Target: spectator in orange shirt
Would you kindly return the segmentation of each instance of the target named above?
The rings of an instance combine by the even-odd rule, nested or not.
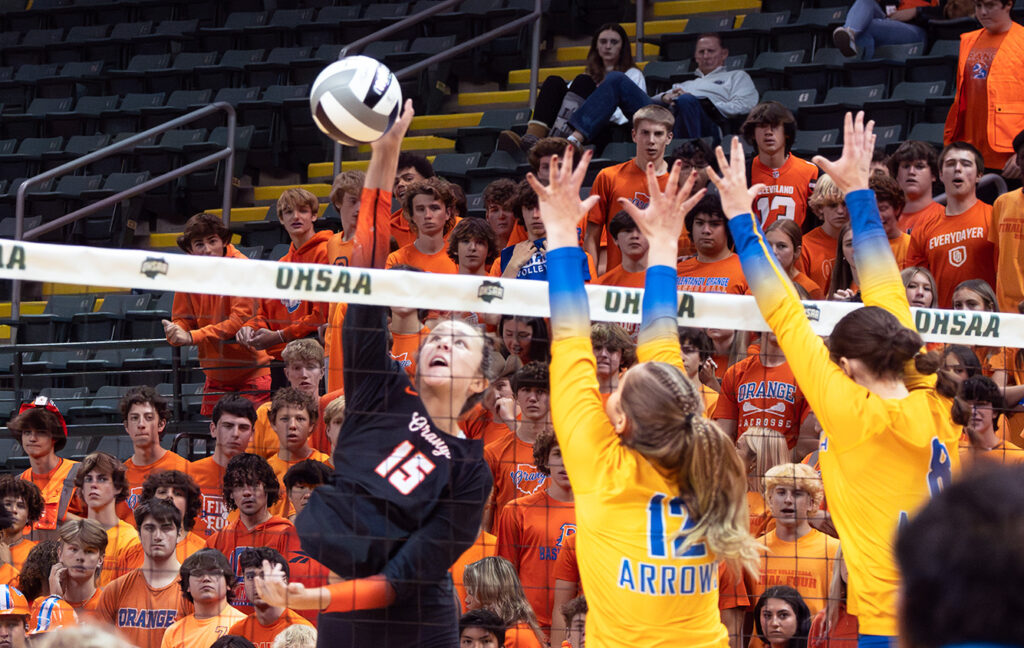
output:
[[[803,234],[795,221],[788,219],[778,219],[764,231],[765,240],[771,247],[780,265],[795,285],[803,287],[811,299],[820,300],[825,298],[821,287],[812,279],[800,269],[803,246]]]
[[[507,178],[500,178],[487,185],[482,196],[485,208],[485,220],[492,230],[497,251],[526,239],[526,233],[515,217],[514,205],[518,191],[517,183]],[[486,265],[490,267],[490,260]]]
[[[228,507],[224,497],[222,481],[226,467],[230,459],[246,451],[252,437],[254,424],[257,418],[256,411],[251,402],[235,394],[228,394],[219,400],[214,409],[210,426],[210,433],[215,442],[214,452],[211,456],[192,462],[187,471],[199,487],[202,499],[202,503],[195,533],[207,538],[224,528],[227,522]]]
[[[636,345],[625,330],[620,325],[606,322],[594,322],[591,327],[591,339],[596,362],[596,373],[598,380],[600,393],[606,397],[615,391],[618,385],[621,374],[627,369],[636,363]]]
[[[56,452],[64,449],[67,439],[67,429],[63,418],[56,406],[48,397],[40,396],[28,403],[22,404],[18,414],[8,422],[8,429],[28,455],[30,467],[18,476],[22,479],[33,482],[41,491],[44,502],[43,514],[33,526],[32,540],[55,539],[57,526],[64,521],[84,515],[85,509],[78,497],[74,485],[75,478],[79,469],[78,462],[57,456]]]
[[[251,613],[251,602],[247,597],[242,581],[243,573],[237,559],[243,549],[261,546],[274,548],[290,560],[300,551],[299,539],[294,526],[291,522],[279,516],[272,515],[269,510],[281,497],[279,481],[267,461],[258,455],[245,453],[232,458],[228,465],[223,478],[223,495],[230,509],[239,511],[238,519],[229,522],[225,528],[207,539],[207,546],[220,551],[223,555],[228,556],[236,575],[232,604],[246,613]]]
[[[328,456],[332,458],[336,446],[339,433],[345,417],[346,400],[343,394],[334,399],[325,407],[321,418],[325,427],[325,434],[328,440],[329,448]],[[328,463],[333,469],[333,458]]]
[[[904,195],[896,181],[886,173],[878,171],[872,173],[869,180],[869,188],[874,192],[882,224],[899,268],[906,268],[906,258],[909,247],[910,236],[899,227],[900,217],[905,204]]]
[[[990,238],[994,245],[996,273],[996,283],[994,288],[998,296],[1000,308],[1003,312],[1018,313],[1024,304],[1024,265],[1021,261],[1024,257],[1024,188],[1019,188],[1002,195],[994,201],[990,233]],[[1012,141],[1018,168],[1024,169],[1024,129]]]
[[[44,504],[40,490],[34,483],[8,474],[0,476],[0,502],[12,519],[12,525],[4,529],[0,535],[0,562],[12,565],[14,569],[20,572],[29,552],[37,543],[29,539],[24,529],[39,519],[43,512]]]
[[[584,648],[586,616],[588,612],[588,607],[585,596],[581,595],[569,601],[561,607],[560,611],[564,619],[567,630],[567,635],[566,642],[570,648]]]
[[[0,599],[4,602],[0,607],[0,643],[6,648],[26,648],[26,633],[30,610],[29,604],[24,594],[11,586],[4,584],[0,586]]]
[[[807,212],[809,196],[814,189],[820,172],[814,164],[790,153],[796,133],[796,122],[790,110],[776,101],[766,101],[754,106],[742,127],[743,137],[758,153],[751,163],[749,177],[752,186],[759,183],[764,185],[753,205],[754,213],[758,215],[762,228],[766,228],[779,219],[792,219],[806,232],[810,227],[804,223],[813,221]]]
[[[302,511],[309,499],[314,489],[318,486],[329,482],[331,478],[331,471],[327,464],[316,460],[309,459],[299,462],[289,467],[282,480],[285,488],[288,500],[291,504],[294,512],[288,519],[292,521]]]
[[[403,200],[403,212],[415,237],[412,242],[391,253],[386,260],[385,267],[390,268],[397,265],[407,265],[428,272],[456,274],[456,266],[448,256],[446,239],[456,222],[455,197],[447,181],[434,176],[414,183],[405,188]]]
[[[491,556],[466,566],[464,578],[467,593],[465,602],[467,610],[487,609],[499,614],[507,629],[505,643],[506,648],[542,648],[546,643],[535,614],[525,596],[521,582],[513,566],[507,559],[497,556]]]
[[[464,275],[487,276],[501,248],[497,243],[494,231],[487,221],[476,218],[464,218],[456,224],[448,239],[448,255],[456,265],[458,274]],[[471,312],[452,313],[445,311],[442,316],[454,316],[469,324],[485,326],[488,332],[494,332],[500,319],[500,315]]]
[[[484,457],[490,467],[494,481],[494,519],[498,520],[503,507],[515,498],[543,491],[548,476],[537,469],[533,462],[533,445],[541,432],[550,426],[550,393],[548,365],[544,363],[531,362],[515,373],[512,379],[512,389],[522,417],[514,423],[513,434],[501,438],[484,449]]]
[[[173,346],[195,345],[200,362],[206,376],[201,414],[208,417],[221,392],[240,392],[258,404],[268,399],[271,382],[269,364],[270,358],[264,351],[233,343],[238,332],[256,313],[256,300],[247,297],[221,296],[177,292],[174,296],[171,320],[162,320],[167,342]],[[231,243],[231,234],[220,217],[207,213],[193,215],[186,223],[183,234],[177,240],[178,246],[188,254],[218,258],[246,259]]]
[[[822,224],[803,235],[800,263],[801,270],[820,288],[827,291],[836,259],[836,250],[842,229],[850,221],[846,207],[844,194],[828,175],[822,175],[818,180],[809,201],[810,208],[823,220]]]
[[[98,585],[105,560],[105,553],[108,548],[108,536],[102,525],[91,519],[79,519],[66,522],[59,529],[58,561],[50,572],[48,594],[60,596],[77,611],[90,611],[96,609],[102,591]]]
[[[512,500],[501,512],[496,526],[497,554],[511,562],[519,575],[528,601],[535,612],[542,630],[550,631],[554,585],[554,563],[565,540],[576,532],[573,491],[563,462],[561,452],[553,430],[547,429],[539,434],[533,446],[533,461],[538,471],[548,476],[546,489]]]
[[[191,556],[181,564],[179,583],[184,597],[194,605],[194,613],[180,619],[167,628],[161,642],[161,648],[208,648],[220,637],[224,636],[234,624],[244,619],[245,615],[231,605],[233,597],[232,588],[235,576],[225,556],[215,549],[202,549]]]
[[[289,576],[288,563],[278,551],[268,547],[253,547],[243,550],[238,558],[238,565],[242,572],[246,597],[252,602],[253,613],[231,627],[229,634],[246,638],[257,648],[271,648],[277,635],[289,627],[296,625],[314,626],[299,614],[287,608],[272,606],[260,597],[255,582],[256,576],[262,576],[264,562],[280,565],[286,583]]]
[[[915,266],[911,266],[901,270],[901,278],[906,290],[908,301],[911,307],[924,308],[937,308],[937,291],[934,279],[928,269]]]
[[[761,557],[760,581],[752,586],[751,593],[758,596],[767,589],[776,585],[788,585],[800,592],[812,615],[823,609],[827,601],[834,559],[839,546],[839,541],[811,527],[810,520],[814,513],[820,509],[824,494],[821,479],[813,468],[804,464],[787,463],[771,468],[764,477],[765,497],[776,527],[760,537],[759,541],[768,549]]]
[[[910,233],[918,222],[923,222],[944,213],[944,207],[933,200],[933,185],[939,177],[937,150],[930,143],[920,141],[909,140],[902,142],[887,160],[887,164],[890,174],[897,182],[904,195],[905,204],[898,223],[900,230]]]
[[[259,299],[256,315],[241,328],[236,335],[236,340],[242,345],[254,350],[264,350],[276,360],[282,360],[281,354],[287,342],[306,337],[317,332],[320,326],[327,321],[328,310],[326,304],[319,302],[273,298]],[[319,213],[319,200],[314,194],[300,187],[286,189],[277,201],[277,215],[290,240],[289,251],[279,260],[283,262],[328,264],[327,241],[333,236],[330,231],[315,232],[314,225]],[[272,369],[272,389],[282,385],[285,377]]]
[[[991,379],[984,376],[973,376],[963,381],[960,386],[958,396],[970,409],[970,419],[963,429],[969,440],[969,447],[961,447],[960,455],[964,465],[987,462],[993,462],[1010,465],[1024,462],[1024,451],[1013,444],[1006,441],[1006,431],[1000,432],[999,427],[1000,416],[1006,409],[1006,403],[997,385]]]
[[[192,531],[201,508],[202,500],[200,490],[195,481],[184,472],[175,470],[167,470],[150,474],[145,480],[140,498],[140,504],[156,499],[168,502],[177,509],[180,520],[180,536],[176,542],[176,555],[179,562],[183,561],[194,552],[206,546],[206,539]],[[138,545],[124,551],[118,562],[118,572],[122,574],[142,566],[144,559],[144,546]]]
[[[7,582],[18,587],[30,601],[50,595],[50,589],[49,578],[54,566],[59,562],[59,540],[46,540],[40,542],[30,551],[20,574],[14,574],[12,570],[3,569],[9,576],[3,577]]]
[[[665,150],[672,138],[675,118],[670,110],[662,106],[652,104],[642,107],[635,112],[632,118],[632,140],[636,145],[636,153],[633,159],[601,170],[594,181],[590,194],[600,198],[588,213],[583,248],[592,259],[599,259],[602,233],[609,228],[612,217],[622,209],[618,199],[623,198],[644,209],[649,202],[646,173],[647,165],[654,165],[655,173],[658,177],[659,186],[663,189],[669,177],[669,165],[665,158]],[[621,261],[617,248],[609,246],[607,250],[607,261],[604,267],[605,272],[615,269]]]
[[[825,606],[812,620],[807,644],[809,648],[846,648],[857,645],[859,633],[858,618],[847,611],[847,602],[848,574],[841,546],[836,553],[828,600]]]
[[[114,626],[134,645],[140,648],[158,648],[166,628],[170,626],[178,616],[185,616],[187,606],[176,578],[181,565],[175,548],[178,536],[183,533],[180,512],[169,502],[157,498],[139,504],[133,512],[139,532],[144,559],[139,567],[116,579],[103,589],[95,613],[96,619]]]
[[[124,551],[139,543],[137,532],[131,524],[119,518],[117,514],[117,504],[125,500],[128,489],[124,466],[114,457],[104,452],[96,452],[89,455],[83,460],[75,482],[82,500],[87,507],[87,518],[100,524],[107,534],[106,552],[103,557],[104,568],[99,580],[102,587],[120,575],[117,570],[118,561]]]
[[[696,256],[682,261],[677,265],[678,280],[677,285],[680,290],[691,292],[743,294],[749,292],[747,283],[743,274],[739,258],[733,251],[733,242],[719,198],[714,195],[705,195],[686,215],[684,221],[685,228],[697,251]]]
[[[405,193],[410,185],[436,176],[431,163],[424,156],[410,152],[403,152],[399,154],[397,170],[394,180],[393,196],[403,207],[394,212],[391,216],[391,232],[393,249],[397,249],[410,244],[416,239],[416,233],[411,230],[409,218],[405,215],[404,204]]]
[[[269,414],[269,418],[279,439],[279,451],[267,460],[277,478],[283,492],[283,476],[289,468],[300,462],[308,459],[323,462],[330,458],[325,454],[315,451],[309,444],[310,434],[318,418],[318,404],[308,393],[286,386],[274,393]],[[292,514],[291,502],[286,498],[279,498],[277,502],[269,507],[270,514],[289,518]]]
[[[644,235],[640,232],[631,216],[626,211],[619,211],[612,218],[609,224],[609,234],[619,252],[620,263],[598,278],[595,283],[602,285],[612,285],[637,288],[643,288],[645,274],[647,266],[647,254],[649,247],[649,243]]]
[[[939,157],[940,177],[946,190],[947,201],[944,215],[933,217],[926,221],[919,221],[912,234],[906,264],[926,267],[931,271],[938,285],[940,307],[947,308],[951,305],[953,289],[961,282],[968,279],[982,279],[990,285],[995,285],[994,247],[989,235],[993,207],[978,200],[976,193],[977,184],[984,162],[976,148],[964,142],[954,142],[944,148]]]
[[[308,337],[287,343],[282,353],[284,364],[284,373],[288,386],[308,394],[313,398],[319,400],[321,396],[321,386],[324,373],[324,348],[315,340]],[[256,409],[257,418],[253,430],[252,438],[246,450],[269,459],[279,451],[280,443],[269,416],[271,405],[269,401]],[[313,429],[311,445],[319,449],[325,445],[325,433],[318,421]]]
[[[143,484],[147,476],[153,472],[167,470],[187,470],[189,462],[180,456],[162,447],[160,441],[165,429],[170,412],[167,401],[148,385],[130,389],[122,399],[119,406],[125,430],[133,445],[133,455],[124,462],[126,480],[128,489],[126,498],[118,505],[119,516],[126,521],[134,522],[131,512],[139,503]]]

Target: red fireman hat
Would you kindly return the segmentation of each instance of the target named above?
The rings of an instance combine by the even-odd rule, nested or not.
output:
[[[0,585],[0,615],[21,615],[27,617],[30,613],[30,609],[26,597],[17,589],[9,585]]]
[[[54,437],[55,445],[55,450],[61,450],[66,444],[68,435],[66,422],[60,411],[54,402],[49,398],[40,394],[34,400],[22,404],[18,413],[19,415],[34,408],[40,407],[54,414],[60,423],[60,428],[63,436]]]
[[[29,625],[30,629],[27,634],[31,636],[46,633],[64,627],[70,627],[78,624],[77,614],[71,606],[59,596],[51,595],[41,601],[38,606],[34,606]]]

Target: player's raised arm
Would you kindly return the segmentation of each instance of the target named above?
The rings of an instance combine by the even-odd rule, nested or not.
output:
[[[371,144],[371,156],[361,197],[360,208],[351,265],[358,267],[383,268],[389,252],[390,232],[391,194],[402,142],[414,115],[411,100],[406,100],[401,116],[381,138]]]

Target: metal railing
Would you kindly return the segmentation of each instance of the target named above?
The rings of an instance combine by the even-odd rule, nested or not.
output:
[[[452,58],[503,35],[517,30],[529,24],[533,23],[531,54],[529,105],[533,109],[538,89],[542,7],[542,0],[534,0],[534,8],[532,12],[503,25],[487,31],[450,49],[430,56],[423,60],[393,72],[396,78],[400,80],[408,78],[433,65]],[[418,24],[428,17],[460,4],[463,0],[445,0],[439,3],[351,43],[343,48],[339,54],[339,59],[354,53],[358,53],[363,47],[404,29]],[[342,144],[334,143],[333,175],[337,176],[341,172]]]
[[[230,221],[232,178],[234,171],[234,145],[237,117],[233,106],[225,102],[216,102],[86,155],[45,172],[26,179],[19,184],[16,196],[16,215],[15,240],[32,240],[44,234],[77,221],[91,214],[114,205],[172,180],[225,159],[224,184],[222,202],[222,217],[226,226]],[[227,113],[227,142],[224,148],[192,162],[76,210],[59,218],[24,232],[25,205],[28,187],[63,175],[116,153],[132,149],[152,137],[222,111]],[[13,280],[12,285],[11,316],[12,324],[12,340],[17,342],[17,321],[20,316],[21,292],[21,280]]]

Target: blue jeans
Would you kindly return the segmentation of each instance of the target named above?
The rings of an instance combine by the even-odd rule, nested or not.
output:
[[[629,119],[640,107],[657,103],[622,72],[614,71],[609,73],[604,80],[568,120],[570,125],[584,135],[587,140],[592,140],[608,123],[616,108],[620,108]],[[717,128],[700,105],[699,98],[687,94],[678,96],[672,109],[675,116],[674,138],[692,138],[717,135]]]
[[[865,59],[873,58],[875,49],[878,46],[926,42],[926,34],[924,29],[916,25],[887,18],[881,6],[874,0],[855,0],[848,13],[844,26],[853,30],[856,34],[855,43]]]

